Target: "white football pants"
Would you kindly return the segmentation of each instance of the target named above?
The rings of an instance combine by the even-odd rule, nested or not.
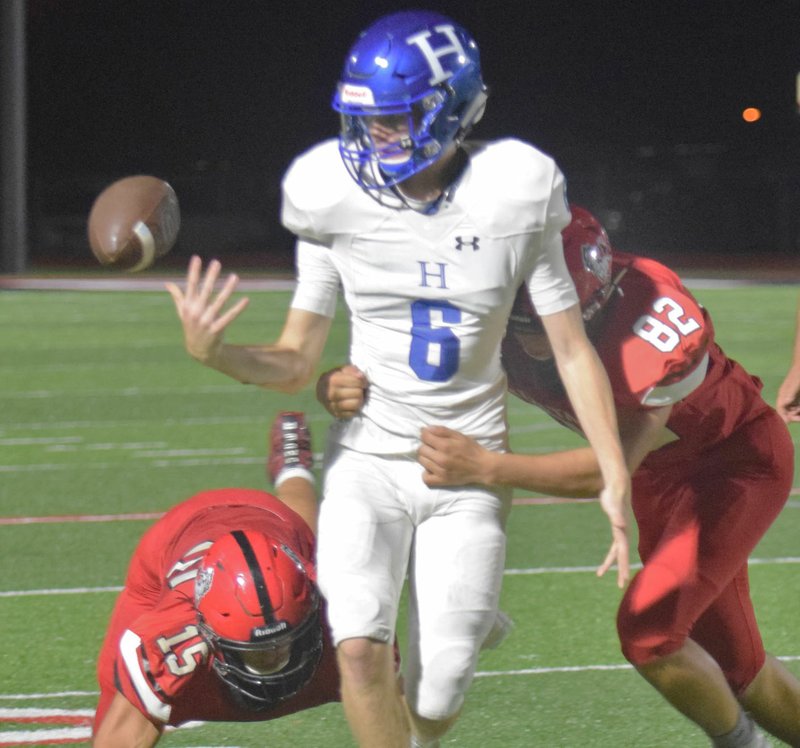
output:
[[[320,589],[326,599],[334,643],[350,638],[365,637],[388,643],[394,638],[399,601],[407,572],[409,581],[409,616],[407,653],[404,669],[406,697],[412,710],[426,719],[441,720],[459,711],[474,674],[480,646],[495,621],[505,560],[505,520],[510,506],[511,490],[494,492],[475,486],[440,489],[429,489],[422,481],[422,468],[413,456],[373,455],[329,445],[324,476],[324,493],[319,521],[318,574]]]

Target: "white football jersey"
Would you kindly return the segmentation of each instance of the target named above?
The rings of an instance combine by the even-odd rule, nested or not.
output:
[[[456,429],[495,449],[506,447],[505,379],[498,352],[517,287],[526,281],[539,314],[556,313],[577,303],[577,296],[563,258],[561,232],[570,220],[563,177],[554,161],[525,142],[510,140],[465,144],[470,160],[461,178],[437,212],[431,215],[384,207],[365,194],[344,169],[335,139],[320,144],[295,159],[283,181],[282,223],[298,237],[297,254],[298,285],[291,306],[332,317],[340,285],[351,316],[351,362],[365,372],[370,384],[366,402],[360,417],[336,424],[333,437],[349,448],[372,453],[414,453],[422,426],[440,424]]]

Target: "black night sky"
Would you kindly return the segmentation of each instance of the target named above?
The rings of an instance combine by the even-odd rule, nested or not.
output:
[[[491,90],[488,112],[474,135],[489,138],[514,134],[553,154],[567,175],[571,195],[607,216],[621,216],[619,230],[632,240],[671,243],[665,232],[637,230],[637,211],[674,228],[678,214],[697,226],[721,223],[728,193],[755,190],[753,180],[772,186],[768,201],[795,205],[767,218],[773,224],[800,212],[796,171],[800,163],[800,118],[795,100],[795,79],[800,67],[800,0],[757,2],[706,0],[559,2],[552,0],[475,2],[438,1],[424,6],[448,14],[471,30],[481,49],[485,79]],[[154,173],[175,183],[186,216],[228,213],[277,227],[279,178],[293,156],[336,131],[338,119],[328,106],[345,53],[359,31],[382,14],[416,5],[346,1],[325,3],[234,0],[30,0],[28,23],[29,162],[34,196],[42,212],[79,211],[103,183],[129,173]],[[794,226],[774,238],[773,245],[793,249]],[[763,112],[760,122],[744,124],[740,112],[749,105]],[[674,243],[703,241],[704,234],[671,232]],[[756,250],[755,239],[745,239],[740,249]],[[276,233],[267,240],[286,245],[286,237]],[[680,198],[680,185],[695,185]],[[657,188],[666,173],[670,187]]]

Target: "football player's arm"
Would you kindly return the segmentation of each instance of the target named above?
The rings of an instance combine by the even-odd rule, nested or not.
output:
[[[150,748],[158,742],[162,731],[121,694],[117,691],[93,739],[93,748]]]
[[[419,453],[420,461],[425,468],[425,482],[431,486],[461,485],[469,483],[511,486],[549,495],[577,498],[598,496],[604,485],[598,460],[593,449],[586,447],[547,454],[521,454],[496,452],[485,449],[469,437],[445,427],[435,426],[423,429],[422,444]],[[618,410],[617,414],[622,445],[628,469],[633,473],[648,453],[677,438],[665,426],[670,414],[672,405],[650,409]]]
[[[608,555],[597,571],[602,576],[616,561],[618,572],[617,577],[620,588],[626,584],[630,574],[628,533],[631,493],[630,475],[626,465],[618,431],[615,409],[607,374],[594,348],[587,338],[578,304],[561,311],[541,316],[542,322],[553,352],[559,373],[582,430],[597,456],[603,479],[603,488],[599,495],[601,506],[609,518],[613,540]]]
[[[779,388],[776,400],[776,408],[785,422],[800,422],[800,299],[798,299],[797,316],[792,361],[790,368]]]
[[[320,359],[332,322],[330,317],[299,309],[290,309],[282,333],[276,343],[267,345],[235,345],[224,342],[224,334],[228,327],[246,308],[249,299],[245,297],[226,307],[238,283],[238,277],[234,274],[229,276],[218,293],[213,292],[222,267],[218,261],[212,261],[203,276],[200,257],[194,256],[190,261],[184,291],[172,282],[166,286],[172,298],[183,327],[185,347],[191,356],[202,363],[243,383],[289,392],[297,392],[309,382]]]

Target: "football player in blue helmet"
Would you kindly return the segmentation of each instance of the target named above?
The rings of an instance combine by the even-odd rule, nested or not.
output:
[[[504,376],[498,352],[517,288],[526,283],[570,392],[576,395],[576,413],[603,468],[601,504],[609,519],[613,543],[599,573],[618,563],[618,583],[623,586],[629,574],[627,523],[630,483],[616,426],[608,378],[584,331],[574,285],[563,258],[561,231],[569,222],[565,178],[553,158],[514,136],[480,143],[464,138],[483,112],[487,98],[476,43],[460,25],[436,12],[406,11],[382,17],[363,32],[349,52],[332,105],[342,116],[341,135],[316,144],[294,159],[282,179],[281,224],[296,236],[297,288],[277,342],[244,346],[223,341],[225,330],[245,309],[247,298],[228,304],[238,279],[232,274],[218,293],[212,292],[222,267],[214,260],[201,278],[202,261],[191,259],[185,289],[168,285],[183,325],[186,350],[197,360],[240,381],[289,393],[308,385],[328,339],[340,291],[350,311],[350,363],[369,375],[369,396],[359,417],[332,426],[325,461],[325,494],[319,519],[318,576],[339,664],[345,713],[356,743],[364,748],[434,747],[457,720],[476,670],[479,650],[496,623],[505,554],[505,519],[511,503],[511,489],[474,486],[433,491],[422,482],[421,467],[413,458],[423,424],[436,423],[474,436],[489,448],[507,444]],[[392,648],[406,578],[408,582],[407,641],[401,699]]]
[[[350,50],[333,101],[333,108],[341,114],[340,152],[348,172],[371,197],[391,207],[407,206],[427,212],[438,208],[438,201],[427,200],[428,188],[421,179],[411,179],[438,161],[446,171],[460,144],[484,112],[488,91],[482,80],[479,51],[475,41],[464,28],[441,14],[425,11],[403,11],[382,18],[362,33]]]

